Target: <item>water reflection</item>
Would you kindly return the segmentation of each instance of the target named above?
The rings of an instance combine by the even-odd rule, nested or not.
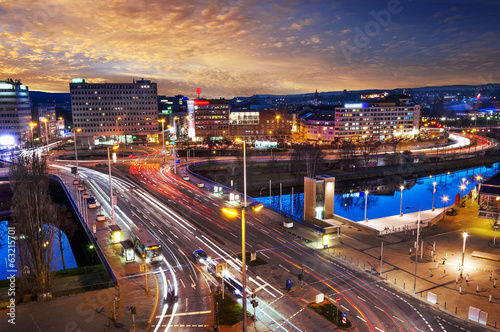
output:
[[[489,166],[475,167],[453,172],[448,172],[436,175],[417,178],[404,178],[400,176],[389,176],[372,180],[346,181],[340,181],[336,183],[334,211],[336,215],[356,221],[364,220],[365,200],[363,192],[368,189],[369,193],[367,203],[367,218],[372,219],[399,214],[400,208],[404,211],[405,207],[409,206],[413,207],[421,205],[422,210],[427,210],[432,208],[433,193],[434,187],[433,183],[436,182],[434,197],[434,205],[436,209],[444,207],[443,197],[449,197],[447,205],[453,204],[457,195],[462,195],[462,184],[464,188],[463,193],[467,193],[476,187],[479,182],[478,176],[482,177],[483,180],[495,174],[499,169],[499,162]],[[303,213],[303,193],[295,193],[293,199],[293,212],[291,195],[283,195],[281,199],[281,213],[290,216],[296,220],[301,220]],[[280,213],[280,195],[272,197],[272,209]],[[269,196],[258,199],[269,208]],[[403,196],[401,205],[401,185],[404,185]]]

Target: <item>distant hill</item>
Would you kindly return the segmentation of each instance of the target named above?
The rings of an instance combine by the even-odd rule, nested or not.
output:
[[[29,94],[33,104],[35,107],[39,104],[45,105],[70,106],[71,104],[70,93],[50,93],[38,91],[30,91]]]

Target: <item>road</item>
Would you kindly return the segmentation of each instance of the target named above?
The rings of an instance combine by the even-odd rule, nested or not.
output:
[[[285,276],[295,278],[304,268],[306,284],[313,285],[317,293],[323,293],[333,298],[340,296],[342,300],[342,306],[356,325],[359,331],[409,331],[446,330],[443,320],[470,331],[481,330],[445,314],[436,312],[416,299],[405,294],[398,294],[378,278],[342,265],[332,259],[331,255],[306,245],[278,228],[272,223],[257,215],[249,214],[247,218],[247,246],[249,251],[256,251]],[[221,209],[228,206],[223,200],[170,173],[168,168],[158,173],[158,166],[145,162],[134,165],[131,172],[134,177],[167,199],[166,203],[182,215],[205,234],[195,238],[200,241],[197,244],[219,261],[227,260],[236,276],[241,268],[239,261],[235,260],[230,253],[239,251],[241,227],[238,221],[229,219],[220,213]],[[278,299],[284,299],[282,287],[285,283],[277,284],[263,275],[255,275],[250,268],[248,288],[260,288],[264,281],[271,286],[263,287],[270,292],[261,292],[260,302],[265,303],[257,308],[257,318],[267,322],[269,329],[278,326],[288,330],[310,330],[310,325],[302,327],[300,322],[309,321],[298,315],[290,318],[300,307],[285,308]],[[273,315],[269,313],[272,307]],[[303,317],[308,315],[306,310]],[[287,278],[279,278],[283,281]]]
[[[202,248],[219,262],[226,261],[238,278],[242,263],[234,255],[239,252],[241,227],[239,220],[229,219],[220,212],[228,203],[221,199],[171,173],[169,167],[161,170],[155,155],[136,159],[131,166],[124,164],[113,168],[114,193],[118,196],[117,217],[126,223],[141,223],[159,238],[164,249],[165,261],[154,273],[167,272],[162,286],[172,287],[177,294],[175,301],[168,302],[158,309],[165,316],[159,315],[153,325],[156,329],[174,327],[179,330],[205,329],[213,323],[210,290],[218,283],[202,266],[194,265],[189,255],[194,249]],[[483,328],[472,326],[444,313],[438,313],[418,300],[406,294],[400,294],[378,278],[333,259],[332,254],[306,244],[284,232],[266,217],[250,213],[247,217],[247,250],[256,252],[267,261],[273,274],[261,274],[259,268],[250,268],[248,275],[248,289],[258,289],[257,319],[272,330],[301,331],[328,331],[333,327],[322,320],[310,320],[311,313],[301,298],[290,298],[283,289],[284,281],[289,278],[296,280],[296,276],[304,269],[306,285],[316,293],[323,293],[332,298],[341,297],[341,307],[359,331],[444,331],[457,328],[467,331],[483,331]],[[81,166],[81,173],[99,196],[100,202],[109,202],[109,179],[106,173]],[[250,312],[253,307],[248,303]]]

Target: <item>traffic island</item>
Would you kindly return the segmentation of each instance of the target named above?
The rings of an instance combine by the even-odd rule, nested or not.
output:
[[[346,316],[345,323],[342,323],[343,319],[343,313],[339,310],[337,308],[333,303],[328,300],[324,300],[324,301],[317,304],[315,303],[311,303],[307,306],[324,317],[331,322],[336,325],[341,329],[350,329],[354,326]]]
[[[225,294],[224,299],[222,299],[222,294],[218,293],[219,294],[214,294],[215,318],[215,325],[224,326],[233,326],[241,322],[243,318],[243,310],[242,306],[235,301],[229,294]],[[251,313],[247,311],[247,317],[251,317]]]

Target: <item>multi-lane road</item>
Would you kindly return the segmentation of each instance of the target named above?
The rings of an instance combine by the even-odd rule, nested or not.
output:
[[[163,263],[152,268],[160,281],[162,296],[166,299],[158,309],[156,319],[152,324],[156,331],[173,328],[177,331],[208,330],[214,325],[213,306],[211,295],[218,283],[207,271],[205,266],[193,262],[192,252],[200,247],[218,262],[227,262],[232,273],[240,278],[241,263],[236,257],[241,245],[241,226],[239,220],[226,217],[220,210],[229,204],[222,198],[209,193],[207,189],[198,187],[171,172],[170,168],[160,168],[158,157],[150,156],[136,159],[131,163],[120,163],[113,168],[114,193],[118,197],[117,218],[126,225],[143,224],[161,241],[165,258]],[[343,264],[324,251],[315,249],[278,228],[275,223],[258,214],[248,213],[246,230],[247,250],[255,252],[272,267],[275,275],[261,275],[259,268],[249,268],[247,276],[249,289],[257,289],[258,306],[256,311],[259,322],[271,330],[300,331],[329,331],[335,327],[322,319],[310,319],[314,315],[306,306],[309,299],[289,296],[284,289],[284,279],[295,278],[303,269],[305,276],[304,282],[317,293],[324,293],[332,298],[341,297],[341,307],[359,331],[484,331],[484,328],[472,326],[454,317],[435,310],[417,299],[392,289],[382,280]],[[81,166],[80,172],[101,202],[105,205],[109,202],[109,179],[106,172]],[[253,311],[248,301],[248,310]]]

